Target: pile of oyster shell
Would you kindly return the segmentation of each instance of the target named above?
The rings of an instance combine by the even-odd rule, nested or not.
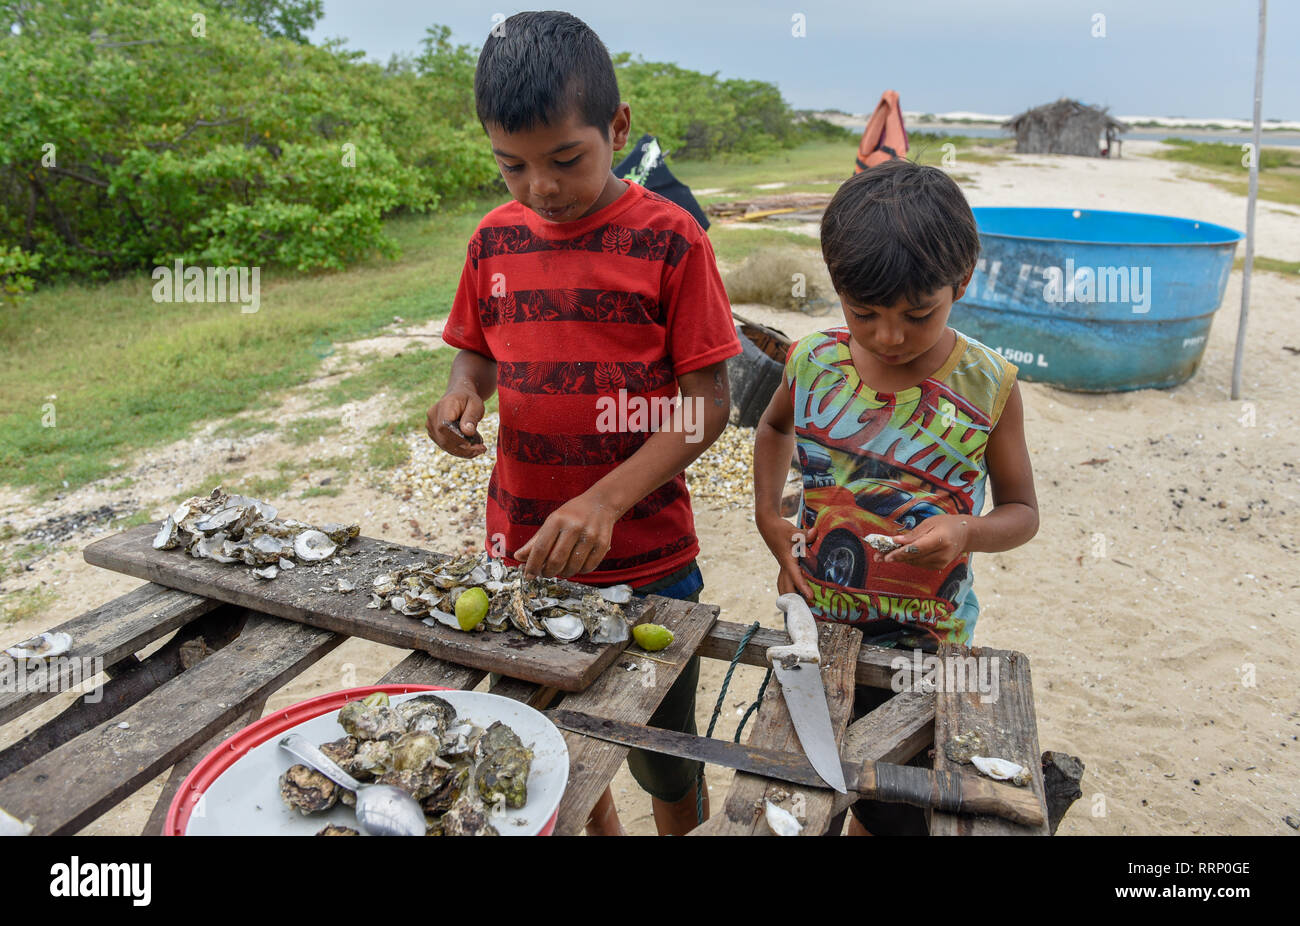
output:
[[[588,590],[582,586],[541,577],[526,580],[520,567],[507,565],[485,552],[469,554],[441,563],[426,563],[406,567],[375,577],[369,608],[389,607],[396,612],[417,619],[430,626],[442,625],[461,631],[455,612],[456,600],[470,588],[481,587],[490,598],[487,616],[473,631],[504,631],[510,626],[532,637],[550,637],[561,642],[574,642],[585,635],[596,644],[623,642],[629,638],[629,625],[620,605],[630,601],[633,592],[627,584]]]
[[[490,820],[505,808],[520,809],[527,803],[527,782],[533,755],[511,728],[497,720],[485,730],[458,717],[454,705],[435,695],[421,695],[392,706],[386,694],[379,693],[346,704],[337,717],[347,736],[319,746],[324,753],[358,781],[397,786],[413,796],[426,812],[426,835],[500,835]],[[280,777],[280,793],[287,806],[307,815],[328,810],[338,803],[355,807],[355,794],[305,765],[295,764]],[[316,835],[360,835],[354,828],[330,824]]]
[[[274,579],[280,570],[294,568],[297,563],[320,563],[332,557],[338,549],[360,534],[359,524],[326,524],[318,527],[291,519],[277,520],[277,508],[267,502],[239,495],[227,495],[217,486],[208,497],[194,496],[183,502],[164,522],[153,542],[154,549],[167,550],[182,547],[192,556],[222,563],[240,562],[252,567],[251,574],[264,579]]]

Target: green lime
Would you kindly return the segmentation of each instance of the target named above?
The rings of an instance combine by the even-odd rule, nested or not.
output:
[[[674,640],[674,634],[663,625],[646,623],[637,625],[632,630],[633,636],[638,645],[646,651],[657,651],[665,648]]]
[[[489,608],[489,599],[485,590],[479,587],[473,587],[460,594],[456,601],[455,612],[458,623],[461,629],[465,631],[472,631],[484,620]]]

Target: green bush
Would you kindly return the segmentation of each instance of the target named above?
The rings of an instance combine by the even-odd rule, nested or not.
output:
[[[807,140],[807,134],[796,127],[794,115],[774,84],[739,79],[719,80],[716,72],[708,75],[665,62],[649,62],[626,53],[612,55],[622,98],[631,105],[634,137],[646,131],[658,137],[661,147],[677,159],[703,159],[722,154],[760,155]]]
[[[27,253],[16,247],[0,249],[0,300],[11,303],[15,302],[22,294],[32,291],[34,282],[28,274],[38,268],[41,260],[40,255]]]
[[[424,53],[409,72],[397,72],[358,60],[361,53],[267,37],[258,28],[208,4],[171,0],[67,0],[24,8],[21,33],[0,39],[0,225],[0,234],[43,256],[41,277],[103,278],[179,258],[246,265],[274,264],[301,269],[341,267],[372,252],[395,253],[380,224],[385,215],[431,208],[447,196],[474,192],[493,182],[498,172],[476,124],[463,124],[469,51],[446,43],[446,29],[431,29]],[[195,6],[207,17],[201,26],[192,18]]]
[[[21,249],[8,251],[0,268],[6,287],[59,279],[96,282],[179,260],[228,266],[274,266],[300,270],[337,269],[373,254],[394,256],[398,245],[384,232],[383,219],[502,189],[499,173],[475,114],[472,84],[478,49],[452,43],[447,26],[428,28],[419,52],[379,65],[333,41],[312,47],[304,37],[321,14],[320,0],[0,0],[0,205],[0,239]],[[737,155],[753,157],[798,144],[828,131],[825,125],[795,116],[772,83],[730,79],[620,54],[614,57],[623,97],[632,104],[634,132],[650,131],[676,159]]]

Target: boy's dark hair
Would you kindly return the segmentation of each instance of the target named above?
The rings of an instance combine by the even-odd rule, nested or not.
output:
[[[822,251],[835,291],[850,303],[859,306],[891,306],[904,296],[914,302],[942,286],[960,286],[977,261],[980,245],[975,218],[959,186],[942,170],[904,160],[891,160],[864,170],[842,184],[825,210],[821,228]]]
[[[477,116],[483,126],[493,122],[509,133],[561,122],[572,109],[577,112],[583,123],[607,132],[621,99],[610,54],[598,36],[583,21],[567,13],[555,11],[516,13],[494,28],[484,44],[477,63],[474,86]]]

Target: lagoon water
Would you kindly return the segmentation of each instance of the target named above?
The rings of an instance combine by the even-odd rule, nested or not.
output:
[[[1137,140],[1159,141],[1170,138],[1181,138],[1199,142],[1214,142],[1239,144],[1251,142],[1250,132],[1226,131],[1219,132],[1145,128],[1127,131],[1121,135],[1120,141]],[[916,131],[968,136],[982,138],[1010,138],[1010,133],[998,127],[956,124],[922,124],[908,123],[909,132]],[[1300,146],[1300,133],[1263,131],[1262,145]]]

